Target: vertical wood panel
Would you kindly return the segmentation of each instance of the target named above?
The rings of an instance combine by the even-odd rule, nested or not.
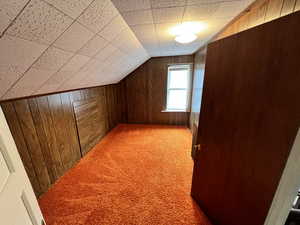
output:
[[[73,106],[70,99],[69,93],[63,93],[61,94],[60,95],[62,104],[63,116],[65,127],[64,132],[65,130],[65,136],[68,141],[69,139],[69,145],[66,146],[67,159],[66,166],[67,164],[67,169],[71,168],[81,157],[80,148],[78,143],[77,132],[75,123],[75,119],[73,110]]]
[[[297,0],[294,10],[295,11],[296,11],[300,10],[300,0]]]
[[[30,153],[37,178],[39,181],[40,187],[42,192],[46,191],[50,186],[51,183],[46,165],[40,144],[39,139],[37,135],[32,116],[27,100],[18,100],[14,102],[14,104],[20,123],[21,128],[23,132],[28,149],[29,153]]]
[[[212,39],[217,40],[229,36],[236,33],[250,28],[278,18],[284,16],[300,9],[300,0],[256,0],[247,10],[243,12],[234,20],[225,27],[222,32]]]
[[[43,126],[42,119],[37,106],[36,99],[28,99],[29,107],[30,107],[33,120],[37,135],[41,148],[41,149],[45,163],[51,183],[54,183],[57,178],[57,172],[53,164],[54,164],[53,161],[51,151],[48,146],[47,142],[47,137]]]
[[[266,20],[265,20],[266,22],[277,18],[280,16],[281,11],[283,3],[284,0],[270,0],[269,3],[266,14]]]
[[[56,95],[52,95],[48,96],[48,100],[49,104],[50,114],[52,118],[54,129],[55,130],[58,149],[58,151],[60,155],[63,171],[64,171],[68,168],[69,156],[69,148],[68,150],[69,143],[65,140],[68,140],[68,136],[66,134],[66,128],[64,118],[63,106],[62,105],[61,98],[60,94],[54,94]]]
[[[300,115],[299,94],[300,73],[299,66],[300,44],[299,40],[300,30],[295,28],[299,25],[300,16],[299,12],[215,42],[209,45],[207,56],[203,102],[200,117],[199,137],[197,143],[202,145],[202,150],[197,155],[194,169],[192,194],[203,207],[208,215],[216,224],[247,225],[262,225],[267,214],[300,123]],[[241,204],[247,206],[250,210],[244,210]],[[272,157],[272,163],[266,166]]]
[[[126,113],[125,106],[125,101],[120,101],[125,90],[124,85],[117,84],[80,90],[44,96],[27,98],[22,100],[12,100],[8,102],[1,103],[2,107],[26,170],[36,194],[38,196],[48,189],[51,183],[53,183],[78,161],[81,157],[80,147],[76,121],[73,106],[73,102],[80,101],[96,101],[97,117],[94,123],[90,123],[86,133],[80,138],[93,137],[89,143],[89,149],[93,147],[107,132],[120,122],[125,121],[126,116],[122,115],[122,111]]]
[[[144,109],[147,109],[148,101],[148,89],[147,87],[148,83],[147,66],[147,62],[142,65],[129,76],[126,79],[126,84],[127,98],[130,99],[130,103],[132,103],[128,105],[128,122],[131,123],[142,123],[148,120],[148,115],[149,111]],[[139,104],[139,107],[136,107],[137,104]]]
[[[49,155],[51,156],[52,162],[51,167],[55,176],[55,180],[56,180],[61,176],[63,175],[64,171],[64,169],[62,165],[61,157],[59,152],[59,148],[58,144],[55,130],[50,109],[49,110],[49,105],[47,96],[37,97],[36,99],[41,119],[41,123],[44,129],[45,134],[47,141],[46,139],[46,143],[48,146],[48,150],[50,151]]]
[[[193,63],[193,56],[190,55],[186,56],[160,57],[152,58],[139,67],[124,79],[121,83],[125,83],[126,87],[127,114],[129,123],[150,123],[159,124],[182,125],[188,126],[189,112],[161,112],[165,110],[166,102],[167,72],[167,68],[169,64],[184,63]]]
[[[266,17],[267,7],[268,9],[269,0],[259,0],[255,6],[255,10],[252,10],[250,13],[250,20],[248,26],[248,28],[250,28],[258,25],[264,23]],[[237,33],[239,31],[237,31],[233,33]]]
[[[284,0],[283,6],[281,12],[281,16],[282,16],[292,13],[294,11],[295,3],[296,5],[296,0]]]
[[[6,117],[10,130],[13,135],[16,145],[19,151],[20,157],[22,158],[24,166],[32,185],[35,192],[37,196],[41,193],[41,189],[40,186],[39,181],[37,178],[33,164],[30,153],[28,151],[27,145],[24,137],[23,132],[18,121],[19,120],[15,111],[15,109],[12,102],[8,102],[1,104],[2,109]]]

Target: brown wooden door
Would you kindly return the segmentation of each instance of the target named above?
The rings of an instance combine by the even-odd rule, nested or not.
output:
[[[192,187],[192,195],[215,225],[263,225],[300,123],[300,11],[290,15],[215,42],[209,45],[207,55],[204,85],[197,141],[201,146],[201,150],[197,152],[195,159]]]
[[[191,153],[193,159],[195,156],[195,149],[194,147],[197,141],[198,132],[199,118],[201,105],[201,101],[203,88],[204,73],[205,65],[205,52],[199,52],[195,54],[194,61],[193,83],[192,90],[191,110],[190,121],[190,128],[192,132],[192,146]]]

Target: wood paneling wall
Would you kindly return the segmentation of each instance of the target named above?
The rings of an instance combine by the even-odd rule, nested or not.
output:
[[[43,96],[14,100],[0,103],[7,120],[21,157],[33,187],[37,196],[45,192],[52,184],[78,161],[81,157],[80,141],[85,135],[89,136],[93,135],[95,139],[99,140],[111,129],[119,123],[126,120],[126,114],[124,101],[122,92],[124,89],[121,84],[111,85]],[[73,105],[79,102],[85,102],[95,100],[99,118],[96,122],[100,130],[95,137],[94,129],[87,130],[83,136],[78,136],[78,134]],[[84,154],[93,146],[90,145],[82,150]]]
[[[190,112],[161,112],[165,109],[166,101],[167,71],[167,66],[170,64],[189,63],[193,63],[193,58],[192,54],[187,56],[156,57],[150,59],[125,78],[122,82],[126,87],[127,109],[128,122],[131,123],[159,124],[180,125],[184,125],[188,126],[189,116]]]
[[[212,41],[221,39],[234,34],[251,28],[270,21],[294,12],[300,10],[300,0],[257,0],[246,10],[243,12],[235,19],[230,23],[218,34],[212,39]],[[195,53],[195,56],[205,50],[207,46],[204,46]],[[202,63],[200,58],[195,57],[195,65]],[[191,117],[190,120],[194,120],[194,117]]]
[[[293,12],[300,10],[300,0],[258,0],[248,8],[249,9],[244,12],[239,16],[222,31],[215,39],[220,39],[225,37],[253,27],[270,21]]]
[[[300,51],[300,29],[298,29],[300,18],[300,11],[273,21],[210,44],[207,53],[205,77],[197,145],[201,143],[201,150],[197,154],[194,169],[192,195],[200,204],[204,211],[212,220],[213,224],[226,225],[263,225],[276,190],[300,124],[300,85],[300,69],[299,65]]]

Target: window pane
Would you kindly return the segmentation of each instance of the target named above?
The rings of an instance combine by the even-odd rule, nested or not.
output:
[[[185,110],[187,107],[187,91],[185,90],[169,90],[168,92],[168,96],[167,109],[180,110]]]
[[[189,73],[188,70],[170,70],[169,73],[169,88],[188,88],[188,77]]]

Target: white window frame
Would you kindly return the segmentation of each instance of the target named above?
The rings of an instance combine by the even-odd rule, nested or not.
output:
[[[170,112],[188,112],[190,108],[190,104],[189,99],[190,101],[191,84],[192,66],[192,64],[172,64],[168,65],[167,87],[166,94],[166,103],[165,110],[163,111]],[[169,94],[170,90],[185,90],[187,91],[186,108],[184,109],[182,109],[168,108]],[[177,69],[178,70],[188,70],[188,87],[186,88],[170,88],[170,71],[173,70],[173,71]]]

